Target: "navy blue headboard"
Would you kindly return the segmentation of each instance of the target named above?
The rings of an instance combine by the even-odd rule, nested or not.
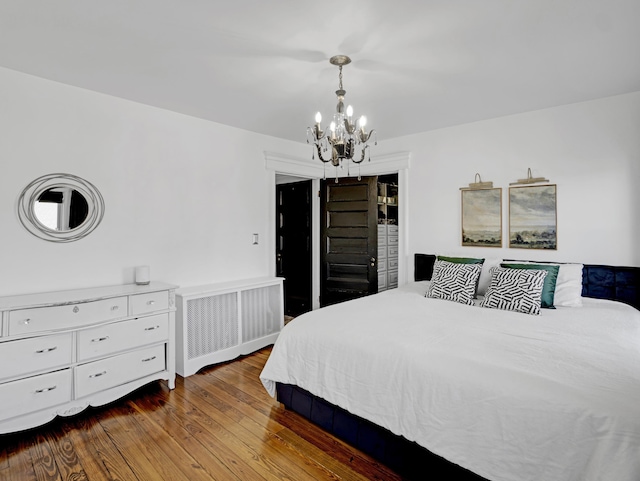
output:
[[[583,270],[583,285],[582,296],[594,298],[615,300],[629,304],[640,310],[640,267],[629,267],[585,264]],[[430,280],[436,256],[428,254],[415,254],[415,262],[414,277],[415,281],[424,280]]]
[[[600,265],[584,265],[583,272],[583,287],[582,296],[588,297],[617,300],[631,305],[640,310],[640,268],[634,267],[624,267]]]

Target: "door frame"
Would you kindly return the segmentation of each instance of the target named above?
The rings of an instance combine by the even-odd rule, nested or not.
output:
[[[276,268],[275,252],[276,194],[276,174],[291,175],[312,180],[312,233],[313,239],[320,239],[320,199],[317,194],[320,189],[320,179],[325,177],[324,165],[319,161],[310,162],[309,160],[280,153],[265,151],[265,167],[268,173],[269,199],[269,214],[267,238],[269,243],[267,251],[271,253],[267,264],[270,274],[275,276]],[[408,257],[408,236],[409,188],[408,183],[411,152],[398,152],[370,157],[372,161],[364,163],[360,166],[360,175],[368,176],[398,173],[398,221],[399,225],[398,262],[398,286],[406,284],[409,280],[409,267],[411,263]],[[320,249],[319,242],[312,242],[312,309],[319,309],[320,283]],[[326,168],[326,178],[330,179],[336,174],[333,168]],[[352,168],[353,174],[357,175],[356,168]],[[346,177],[346,173],[339,177]]]

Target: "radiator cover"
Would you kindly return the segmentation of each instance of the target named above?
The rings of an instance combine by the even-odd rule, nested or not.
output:
[[[284,324],[283,285],[283,278],[259,278],[180,289],[176,291],[176,372],[184,377],[194,374],[200,369],[209,365],[230,360],[274,343]]]

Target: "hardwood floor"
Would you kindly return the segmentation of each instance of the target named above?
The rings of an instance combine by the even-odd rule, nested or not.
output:
[[[4,481],[69,481],[242,480],[401,480],[399,476],[371,458],[330,435],[293,412],[286,410],[267,394],[258,377],[270,352],[270,347],[234,361],[209,367],[185,379],[178,376],[176,390],[169,391],[164,382],[155,382],[110,405],[91,409],[70,418],[59,418],[44,426],[24,432],[0,436],[0,479]]]

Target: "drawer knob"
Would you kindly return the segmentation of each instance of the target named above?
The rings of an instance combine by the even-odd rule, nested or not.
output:
[[[103,336],[105,337],[95,338],[90,341],[93,342],[102,342],[107,340],[108,338],[109,340],[109,336]]]
[[[53,346],[55,347],[43,348],[45,349],[36,350],[35,352],[39,354],[41,353],[45,353],[53,351],[57,349],[57,346]]]
[[[100,377],[106,374],[107,372],[108,371],[103,371],[101,372],[89,375],[89,378],[95,378]]]
[[[79,308],[80,307],[76,306],[73,308],[73,312],[75,313],[79,312]]]
[[[29,318],[25,319],[22,322],[23,325],[29,325],[31,321],[31,319]]]
[[[157,358],[156,357],[155,355],[153,356],[148,358],[142,359],[141,363],[142,362],[148,362],[153,360]]]
[[[48,392],[56,389],[58,387],[54,385],[54,386],[49,387],[36,390],[35,392],[36,394]]]
[[[113,311],[117,311],[119,308],[119,306],[117,305],[115,305],[111,307],[112,312]]]
[[[158,325],[154,326],[148,327],[143,330],[147,331],[151,331],[156,329],[160,329],[158,328],[161,326]]]
[[[154,305],[155,303],[155,301],[153,300],[149,300],[147,303],[147,305]]]

